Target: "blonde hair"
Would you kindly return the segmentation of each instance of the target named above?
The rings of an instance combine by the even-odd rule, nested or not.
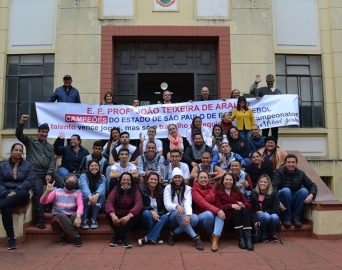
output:
[[[268,185],[266,193],[267,195],[271,195],[273,191],[273,188],[272,183],[270,177],[266,174],[262,174],[264,175],[261,175],[258,179],[255,190],[259,195],[261,192],[259,185],[259,183],[260,179],[265,178],[267,179],[268,183]]]

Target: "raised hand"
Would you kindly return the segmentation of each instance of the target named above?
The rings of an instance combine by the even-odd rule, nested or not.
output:
[[[20,123],[23,124],[28,120],[29,120],[30,116],[29,118],[29,115],[25,114],[24,113],[21,117]]]
[[[65,133],[64,132],[60,132],[58,136],[60,139],[65,139]]]
[[[261,76],[262,75],[257,74],[255,78],[255,83],[260,83],[262,81]]]
[[[47,186],[46,190],[50,192],[54,190],[54,186],[55,182],[54,180],[52,183],[47,182]]]

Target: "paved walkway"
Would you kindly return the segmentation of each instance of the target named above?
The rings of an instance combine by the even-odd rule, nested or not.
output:
[[[146,269],[151,270],[170,269],[174,270],[183,269],[308,269],[342,269],[342,240],[317,240],[312,238],[290,237],[283,237],[284,246],[279,243],[262,243],[255,245],[255,251],[251,252],[239,249],[237,245],[237,239],[222,240],[219,246],[220,250],[216,253],[211,252],[209,241],[204,241],[205,250],[201,252],[196,250],[190,241],[183,240],[172,247],[165,244],[156,246],[148,245],[139,248],[135,241],[131,249],[125,250],[122,246],[114,247],[108,247],[108,241],[84,241],[82,248],[76,248],[71,244],[62,246],[55,242],[41,240],[37,241],[27,240],[19,245],[17,250],[9,251],[2,245],[0,249],[0,269],[20,269],[24,270],[33,269],[41,269],[45,270],[54,269],[90,269],[94,270],[103,269]]]

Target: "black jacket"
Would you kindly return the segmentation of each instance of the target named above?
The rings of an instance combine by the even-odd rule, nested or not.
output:
[[[249,141],[246,139],[239,136],[240,137],[236,140],[231,140],[230,139],[229,144],[231,147],[231,151],[238,154],[243,158],[249,158],[249,155],[251,151],[250,148]]]
[[[253,186],[253,188],[255,188],[258,180],[261,175],[266,174],[270,177],[271,181],[272,180],[274,172],[273,173],[273,169],[269,163],[263,162],[262,163],[260,168],[259,168],[254,164],[252,163],[248,166],[245,168],[245,172],[247,172],[251,179]]]
[[[269,214],[275,214],[279,215],[279,209],[280,205],[277,191],[273,191],[271,195],[266,195],[263,201],[262,205],[262,209],[260,209],[260,205],[258,201],[259,193],[258,194],[255,190],[251,193],[250,197],[250,201],[252,208],[250,212],[251,216],[252,224],[254,224],[258,221],[256,212],[259,211],[267,212]]]
[[[198,163],[198,164],[202,162],[201,159],[195,159],[193,152],[192,145],[189,145],[186,150],[184,154],[183,158],[188,165],[190,170],[192,167],[191,163],[194,162]],[[204,150],[204,152],[209,152],[212,158],[212,148],[207,145],[206,144]],[[205,141],[204,143],[205,144]]]
[[[273,188],[277,191],[281,190],[281,189],[286,187],[290,189],[292,193],[293,192],[296,192],[302,188],[303,185],[309,192],[309,194],[313,194],[315,198],[317,192],[317,188],[316,184],[311,181],[306,175],[305,172],[297,168],[293,174],[288,173],[286,167],[279,167],[274,174],[272,181]]]
[[[150,196],[150,192],[148,186],[149,185],[145,185],[140,188],[140,190],[142,195],[143,203],[143,211],[146,210],[152,210],[154,209],[150,206],[151,204]],[[159,188],[160,193],[160,197],[158,200],[157,198],[158,215],[161,216],[167,213],[167,211],[164,205],[163,197],[164,189],[160,187]]]

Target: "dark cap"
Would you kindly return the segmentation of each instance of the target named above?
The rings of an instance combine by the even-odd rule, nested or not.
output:
[[[68,79],[72,79],[71,75],[65,75],[63,78],[63,80]]]
[[[276,138],[273,136],[268,136],[267,138],[266,136],[265,143],[267,143],[269,141],[274,141],[276,144]]]
[[[274,79],[274,76],[272,74],[268,74],[266,77],[266,81],[268,79]]]

